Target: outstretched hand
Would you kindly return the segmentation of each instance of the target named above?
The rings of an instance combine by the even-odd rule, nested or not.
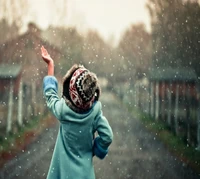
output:
[[[47,50],[42,46],[41,49],[41,53],[43,60],[47,63],[48,67],[48,75],[49,75],[53,76],[54,74],[54,62],[52,58],[50,56]]]
[[[48,64],[51,62],[53,62],[53,60],[50,56],[48,52],[44,47],[43,45],[41,48],[41,54],[44,61]]]

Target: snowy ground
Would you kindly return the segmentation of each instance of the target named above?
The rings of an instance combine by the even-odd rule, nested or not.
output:
[[[114,135],[114,140],[109,152],[109,154],[105,160],[94,159],[95,170],[97,179],[174,179],[196,179],[200,177],[191,170],[184,164],[180,162],[166,150],[164,146],[157,139],[157,138],[144,129],[139,120],[133,117],[122,107],[117,99],[110,93],[104,92],[101,98],[103,106],[104,113],[113,129]],[[0,171],[0,179],[13,179],[17,178],[22,179],[44,179],[46,176],[51,158],[53,147],[55,143],[57,133],[58,125],[53,128],[47,129],[34,143],[30,145],[26,151],[22,151],[21,154],[5,165]]]

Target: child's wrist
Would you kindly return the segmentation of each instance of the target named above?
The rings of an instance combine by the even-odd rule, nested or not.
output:
[[[48,75],[49,75],[53,76],[54,74],[54,64],[53,60],[49,62],[48,65]]]
[[[54,65],[54,61],[51,59],[48,64],[49,65]]]

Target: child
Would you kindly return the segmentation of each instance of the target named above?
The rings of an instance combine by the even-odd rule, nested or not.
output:
[[[72,66],[63,79],[63,88],[62,97],[60,100],[57,93],[58,89],[58,85],[57,80],[54,76],[54,62],[46,50],[42,45],[41,51],[42,57],[48,66],[48,76],[45,77],[43,83],[43,88],[46,101],[48,107],[59,121],[60,125],[59,131],[56,142],[52,159],[47,177],[49,179],[94,179],[95,177],[92,159],[94,155],[101,159],[105,157],[108,152],[108,148],[112,141],[113,137],[112,129],[104,116],[103,116],[101,104],[98,100],[100,95],[100,89],[96,75],[92,73],[82,66],[78,65]],[[98,136],[94,139],[94,135],[97,130]]]

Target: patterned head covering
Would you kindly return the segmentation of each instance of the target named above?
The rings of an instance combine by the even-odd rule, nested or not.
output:
[[[98,84],[98,80],[95,74],[91,72],[82,66],[76,66],[71,68],[68,72],[64,78],[63,89],[63,94],[64,98],[69,106],[74,110],[77,112],[83,112],[91,108],[94,101],[99,99],[100,92],[100,88]],[[72,105],[70,103],[71,101]]]
[[[72,76],[71,80],[70,81],[69,91],[71,99],[75,106],[76,106],[79,108],[87,110],[88,109],[92,106],[94,100],[95,94],[94,95],[96,86],[95,84],[97,80],[95,78],[92,78],[92,76],[88,70],[83,67],[78,69],[77,69]],[[84,86],[86,85],[91,85],[88,87]]]

